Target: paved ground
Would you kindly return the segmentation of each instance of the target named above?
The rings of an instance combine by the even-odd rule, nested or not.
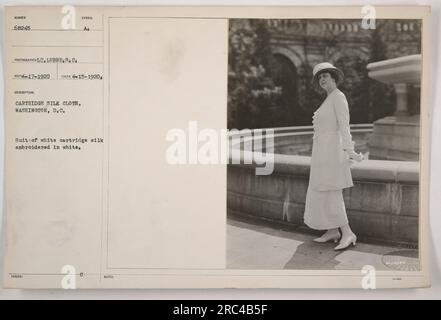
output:
[[[276,225],[252,221],[246,221],[228,218],[227,231],[227,267],[233,269],[298,269],[321,270],[360,270],[366,265],[374,266],[378,270],[418,270],[418,254],[416,250],[394,247],[359,243],[354,247],[341,252],[334,251],[335,243],[318,244],[312,241],[315,236],[295,231]]]

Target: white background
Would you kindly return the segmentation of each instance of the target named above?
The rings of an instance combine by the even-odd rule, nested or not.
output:
[[[441,111],[439,105],[441,101],[440,86],[441,76],[441,70],[439,62],[439,52],[441,48],[440,18],[441,0],[401,0],[397,1],[389,0],[364,1],[350,0],[322,0],[318,1],[272,0],[240,0],[222,1],[218,0],[180,1],[114,1],[108,0],[96,1],[58,1],[54,0],[50,1],[26,0],[28,1],[0,1],[0,24],[3,31],[4,25],[4,5],[62,5],[66,4],[77,5],[316,5],[320,6],[329,5],[432,5],[432,41],[433,45],[432,60],[433,64],[432,101],[433,114],[432,130],[430,198],[430,226],[432,278],[432,287],[423,289],[381,290],[311,290],[302,290],[298,289],[286,290],[269,289],[263,290],[234,290],[230,289],[218,290],[74,290],[8,290],[2,289],[2,279],[0,279],[0,299],[261,299],[265,300],[276,299],[399,299],[441,299],[441,293],[441,182],[441,168],[440,164],[441,154]],[[1,207],[3,207],[4,136],[3,93],[3,52],[3,32],[1,36],[2,60],[0,67],[0,94],[1,98],[0,127],[0,194]],[[0,213],[0,278],[3,274],[4,225],[3,212]]]

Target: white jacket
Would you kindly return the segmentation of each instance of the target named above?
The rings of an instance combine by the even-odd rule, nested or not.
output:
[[[330,190],[334,190],[352,187],[353,183],[350,168],[350,161],[344,149],[354,149],[354,145],[350,131],[349,120],[350,118],[348,104],[345,95],[338,89],[330,93],[322,104],[316,111],[313,116],[313,125],[314,131],[309,186],[321,191]]]

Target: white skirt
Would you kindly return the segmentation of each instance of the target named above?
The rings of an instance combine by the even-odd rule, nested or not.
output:
[[[348,220],[345,207],[342,191],[342,189],[336,190],[319,191],[311,187],[308,187],[305,204],[304,223],[310,228],[318,230],[327,230],[341,227],[348,224]]]

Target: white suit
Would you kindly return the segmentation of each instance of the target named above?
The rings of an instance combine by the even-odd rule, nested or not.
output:
[[[352,187],[353,183],[350,168],[350,161],[344,149],[354,149],[354,144],[350,133],[348,104],[344,94],[336,88],[333,92],[330,93],[322,104],[313,115],[313,125],[314,131],[309,183],[305,205],[304,221],[310,228],[321,230],[325,230],[339,227],[348,223],[345,207],[342,194],[342,188]]]

